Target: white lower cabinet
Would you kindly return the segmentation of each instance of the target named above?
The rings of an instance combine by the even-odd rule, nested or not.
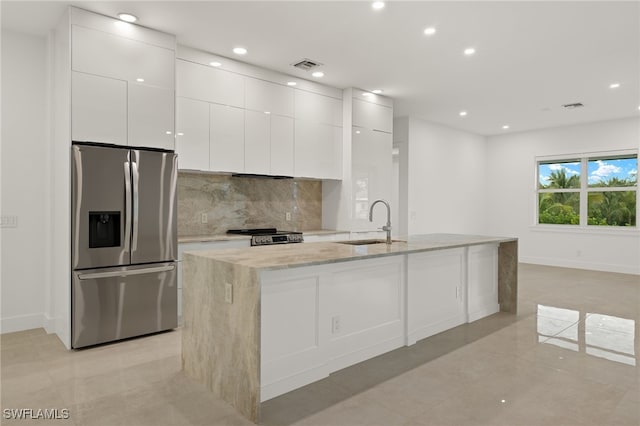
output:
[[[418,253],[407,255],[407,344],[411,345],[417,341],[467,322],[465,300],[466,287],[465,282],[465,248],[452,249]]]
[[[396,256],[379,259],[358,261],[281,271],[265,271],[261,275],[261,402],[322,378],[334,371],[402,346],[404,342],[404,256]]]
[[[344,241],[348,241],[350,238],[350,232],[339,232],[341,233],[327,234],[310,234],[304,233],[304,242],[323,242]]]
[[[498,245],[494,244],[483,244],[485,245],[472,246],[468,248],[468,321],[472,322],[476,320],[498,312],[500,309],[498,301]]]

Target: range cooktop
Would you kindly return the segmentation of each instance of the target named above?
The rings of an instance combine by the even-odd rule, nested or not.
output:
[[[304,241],[302,232],[294,231],[279,231],[275,228],[255,228],[253,229],[233,229],[226,232],[230,234],[251,236],[251,246],[270,245],[277,244],[300,243]]]

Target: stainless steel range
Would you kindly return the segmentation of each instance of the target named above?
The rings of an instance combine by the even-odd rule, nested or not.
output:
[[[302,232],[292,231],[279,231],[275,228],[257,228],[255,229],[242,229],[228,230],[227,233],[230,234],[251,236],[251,246],[256,246],[277,244],[300,243],[304,241]]]

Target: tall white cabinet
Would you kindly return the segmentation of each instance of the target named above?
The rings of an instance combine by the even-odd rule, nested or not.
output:
[[[74,8],[71,13],[71,136],[74,141],[102,142],[126,146],[149,147],[174,150],[175,62],[175,40],[173,36]]]
[[[368,217],[369,209],[373,201],[379,199],[392,200],[392,175],[393,171],[392,154],[392,142],[393,104],[389,98],[354,88],[344,89],[343,98],[344,121],[343,144],[343,158],[347,159],[343,165],[342,182],[328,182],[323,185],[323,211],[336,213],[323,215],[323,227],[330,229],[347,229],[355,234],[354,238],[367,238],[378,235],[372,234],[386,222],[386,213],[382,206],[374,215],[374,222],[370,222]]]

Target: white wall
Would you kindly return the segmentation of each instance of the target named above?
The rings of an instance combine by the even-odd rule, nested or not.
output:
[[[3,30],[1,48],[2,129],[1,134],[1,182],[2,216],[17,216],[17,228],[2,228],[1,246],[1,298],[0,331],[7,332],[44,326],[45,292],[48,287],[48,275],[45,271],[48,265],[49,205],[48,190],[49,174],[47,106],[47,40],[43,37],[32,36]]]
[[[488,219],[487,233],[496,235],[515,236],[520,239],[519,248],[520,261],[531,263],[640,274],[640,235],[639,231],[604,232],[600,229],[593,231],[574,230],[570,231],[543,231],[534,226],[536,205],[535,192],[535,156],[571,154],[612,150],[640,148],[640,118],[625,119],[575,126],[497,136],[487,138],[487,154],[488,177],[487,181]]]
[[[456,233],[483,234],[486,229],[486,186],[486,142],[484,137],[457,130],[411,117],[407,119],[401,118],[394,121],[394,129],[398,129],[399,134],[405,134],[408,142],[406,146],[396,139],[396,144],[401,150],[406,149],[407,173],[407,231],[409,235],[431,233]],[[402,126],[408,126],[407,130],[401,129]],[[405,178],[401,175],[401,181]]]

